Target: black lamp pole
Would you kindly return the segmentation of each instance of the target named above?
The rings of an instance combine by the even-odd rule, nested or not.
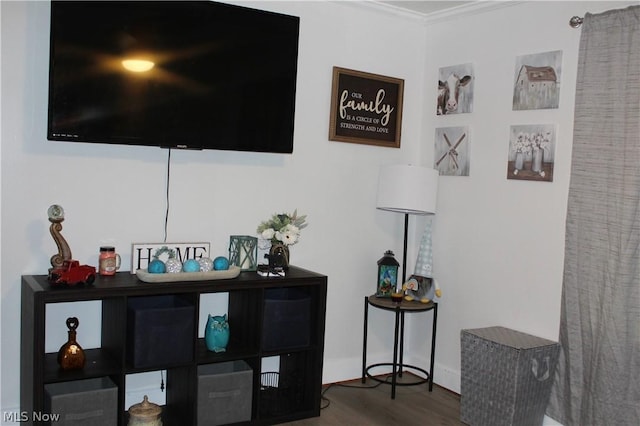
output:
[[[404,231],[404,239],[402,267],[402,280],[401,285],[403,285],[406,281],[406,264],[407,252],[408,232],[408,228],[409,214],[405,212]]]

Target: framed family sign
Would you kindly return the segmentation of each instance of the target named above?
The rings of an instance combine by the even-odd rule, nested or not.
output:
[[[329,140],[334,141],[365,144],[396,148],[400,147],[401,124],[404,80],[375,74],[334,67],[332,87]]]

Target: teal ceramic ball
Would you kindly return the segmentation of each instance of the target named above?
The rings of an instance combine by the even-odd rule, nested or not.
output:
[[[165,273],[166,271],[166,266],[164,262],[158,259],[154,259],[149,263],[148,268],[148,272],[151,273]]]
[[[214,258],[213,264],[214,270],[227,270],[229,267],[229,260],[225,257],[221,256]]]
[[[184,262],[182,266],[183,272],[199,272],[200,270],[200,263],[195,259],[189,259]]]

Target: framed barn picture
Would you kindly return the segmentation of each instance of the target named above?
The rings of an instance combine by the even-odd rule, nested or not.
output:
[[[516,58],[516,63],[514,81],[513,106],[513,110],[555,109],[559,108],[560,81],[561,73],[562,51],[552,51],[543,53],[520,56]]]
[[[360,71],[356,71],[338,67],[333,67],[333,73],[330,118],[329,140],[344,142],[374,145],[386,147],[399,148],[400,144],[404,80]]]

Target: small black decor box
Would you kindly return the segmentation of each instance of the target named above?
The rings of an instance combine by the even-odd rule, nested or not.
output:
[[[291,369],[293,370],[282,372],[262,372],[261,377],[260,396],[259,405],[260,415],[265,417],[286,415],[297,411],[301,409],[305,406],[305,398],[304,373],[298,369]],[[297,360],[304,362],[304,360]]]
[[[162,296],[138,297],[129,298],[127,304],[127,363],[135,368],[142,368],[189,362],[193,359],[193,348],[195,312],[194,302],[178,295],[160,295]]]
[[[309,294],[299,289],[289,288],[276,288],[265,290],[262,347],[266,350],[276,350],[307,346],[310,342],[310,331],[311,299]]]

